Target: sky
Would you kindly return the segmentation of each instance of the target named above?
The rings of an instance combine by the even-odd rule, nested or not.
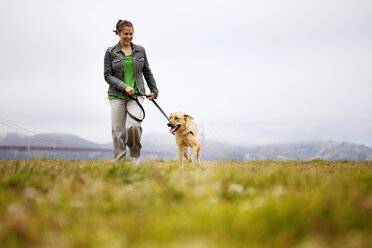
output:
[[[205,127],[205,138],[233,144],[260,144],[323,140],[351,141],[372,147],[372,2],[368,0],[284,0],[280,1],[268,0],[191,1],[149,0],[125,1],[108,0],[104,1],[86,0],[2,0],[0,11],[0,117],[38,133],[70,133],[98,143],[111,143],[110,110],[107,94],[108,85],[103,78],[103,59],[106,48],[118,43],[118,37],[112,31],[120,18],[132,21],[135,30],[133,43],[144,46],[159,90],[158,104],[168,113],[182,111],[194,117],[195,123]],[[143,123],[144,135],[168,133],[167,121],[150,101],[145,101],[146,118]]]

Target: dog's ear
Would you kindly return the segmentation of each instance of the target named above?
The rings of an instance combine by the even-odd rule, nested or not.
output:
[[[192,116],[185,114],[184,115],[185,120],[190,119],[188,120],[193,120],[194,118]]]

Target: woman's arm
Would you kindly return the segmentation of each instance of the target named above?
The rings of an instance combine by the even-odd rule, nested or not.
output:
[[[157,88],[156,82],[151,71],[147,58],[145,50],[144,51],[144,66],[142,70],[144,76],[147,84],[151,92],[154,96],[154,98],[157,98],[159,92]]]

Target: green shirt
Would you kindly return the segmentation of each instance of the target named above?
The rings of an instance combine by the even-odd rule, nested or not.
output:
[[[135,92],[138,93],[138,90],[135,81],[135,74],[134,63],[132,57],[132,55],[129,55],[125,57],[125,83],[129,86],[133,88],[134,88]],[[120,97],[112,96],[108,96],[109,99],[115,98],[126,99],[124,100],[129,100],[132,98],[127,97],[126,94],[124,94]]]

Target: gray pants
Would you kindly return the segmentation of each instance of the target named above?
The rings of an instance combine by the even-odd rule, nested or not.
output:
[[[112,134],[114,150],[114,160],[119,161],[124,160],[126,156],[126,146],[128,146],[130,150],[130,155],[132,158],[136,158],[140,157],[140,152],[142,147],[141,143],[141,139],[142,131],[141,123],[137,121],[132,118],[127,114],[127,110],[133,115],[139,118],[142,116],[142,111],[136,102],[132,100],[127,101],[122,99],[109,99],[111,110],[111,114]],[[138,97],[139,102],[143,105],[144,97]]]

